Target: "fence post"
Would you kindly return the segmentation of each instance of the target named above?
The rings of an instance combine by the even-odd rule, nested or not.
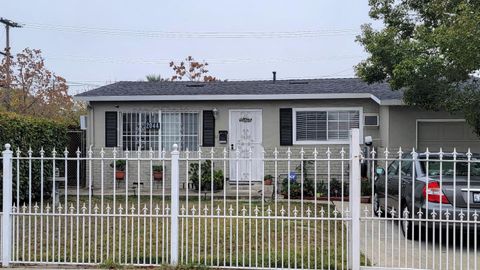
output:
[[[178,145],[174,143],[173,147],[173,151],[171,153],[171,227],[171,240],[170,265],[178,265],[179,233],[179,227],[178,229],[179,222],[179,181],[179,156]]]
[[[349,188],[350,186],[349,192],[350,196],[349,205],[351,216],[351,227],[350,244],[349,242],[351,269],[356,270],[360,269],[360,205],[361,189],[360,155],[360,134],[359,129],[352,129],[350,133],[350,159]]]
[[[12,180],[13,176],[12,169],[12,161],[13,151],[10,150],[11,146],[10,144],[5,144],[5,149],[2,153],[3,157],[3,204],[2,227],[2,267],[8,267],[11,260],[11,256],[12,226],[12,218],[11,214],[12,204]]]

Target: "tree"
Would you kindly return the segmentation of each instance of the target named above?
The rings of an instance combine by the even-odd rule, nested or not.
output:
[[[65,79],[48,70],[46,66],[40,50],[26,48],[21,53],[17,54],[15,59],[10,62],[9,68],[4,58],[0,66],[0,84],[3,88],[0,94],[0,106],[6,111],[13,112],[24,115],[29,115],[43,117],[58,120],[74,120],[84,109],[83,104],[76,104],[68,93],[68,86]],[[11,82],[7,82],[7,73],[10,73]]]
[[[188,56],[185,60],[177,64],[172,61],[170,64],[175,73],[171,78],[172,81],[178,80],[182,80],[185,78],[190,81],[200,81],[209,82],[218,81],[219,79],[215,77],[208,75],[209,70],[207,70],[208,63],[204,61],[202,62],[196,61],[192,56]]]
[[[480,70],[480,1],[458,0],[449,1],[441,0],[423,0],[419,1],[399,0],[369,0],[370,10],[369,17],[383,22],[384,28],[380,30],[373,29],[371,25],[362,25],[362,35],[357,37],[357,41],[363,46],[370,56],[356,66],[356,74],[369,83],[387,81],[394,90],[403,90],[406,104],[417,106],[429,110],[446,110],[452,113],[462,113],[477,135],[480,135],[480,86],[479,79],[473,75]]]
[[[150,74],[146,76],[146,80],[149,82],[157,82],[166,81],[169,79],[162,78],[160,74],[158,75],[154,74]]]

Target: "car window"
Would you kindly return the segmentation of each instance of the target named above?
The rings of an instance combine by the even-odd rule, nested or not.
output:
[[[470,169],[465,157],[458,158],[456,162],[452,162],[453,158],[451,157],[445,157],[443,162],[437,161],[439,160],[427,161],[423,160],[420,162],[422,170],[424,173],[428,171],[428,176],[441,176],[439,175],[448,176],[454,176],[452,175],[461,176],[468,176],[469,172],[468,173],[469,168],[470,170],[470,176],[480,176],[480,162],[478,162],[477,158],[472,158],[470,163]]]
[[[401,164],[401,168],[402,176],[411,176],[412,174],[412,161],[410,160],[403,160]]]
[[[388,176],[393,176],[398,175],[398,173],[399,161],[397,160],[393,161],[388,167]]]

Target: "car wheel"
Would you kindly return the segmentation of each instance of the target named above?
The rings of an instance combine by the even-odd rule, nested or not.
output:
[[[373,207],[374,215],[376,216],[380,216],[379,213],[380,207],[380,203],[379,198],[377,193],[374,193],[373,200]]]
[[[403,209],[401,215],[402,217],[400,221],[400,224],[403,235],[408,239],[411,240],[416,238],[416,232],[415,227],[410,219],[410,210],[405,204],[402,209]]]

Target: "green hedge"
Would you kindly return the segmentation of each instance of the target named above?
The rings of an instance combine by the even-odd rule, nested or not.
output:
[[[51,157],[52,150],[55,148],[59,157],[63,157],[63,152],[68,143],[67,128],[66,124],[46,119],[23,116],[11,113],[0,113],[0,141],[1,149],[4,150],[4,145],[7,143],[11,144],[15,157],[17,148],[21,150],[21,156],[27,157],[29,148],[32,149],[34,157],[39,157],[42,146],[46,157]],[[28,184],[29,164],[28,160],[21,160],[19,164],[20,176],[20,203],[28,202]],[[32,161],[32,201],[39,201],[41,192],[40,187],[40,162],[37,158]],[[45,179],[53,175],[53,165],[52,161],[44,160],[44,198],[49,198],[51,193],[51,183]],[[13,194],[14,202],[17,201],[16,190],[17,192],[17,161],[13,160]],[[64,166],[63,162],[56,161],[56,167],[63,168]],[[3,183],[3,177],[0,181],[0,189],[2,189]],[[3,170],[3,162],[2,164],[2,172]]]

